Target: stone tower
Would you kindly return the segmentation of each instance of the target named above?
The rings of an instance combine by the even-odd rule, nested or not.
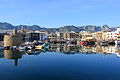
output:
[[[21,43],[21,37],[18,33],[17,35],[17,30],[15,29],[14,28],[13,33],[12,35],[4,35],[4,47],[19,46]]]
[[[4,35],[4,47],[17,46],[19,46],[21,43],[21,37],[16,35]]]

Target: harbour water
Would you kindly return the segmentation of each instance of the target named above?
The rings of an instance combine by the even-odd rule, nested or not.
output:
[[[51,45],[50,49],[47,49],[43,51],[38,51],[34,53],[30,54],[26,54],[23,50],[23,52],[8,50],[0,51],[0,80],[120,80],[120,64],[119,51],[119,47],[117,46],[81,46],[61,44],[57,44],[55,45]]]

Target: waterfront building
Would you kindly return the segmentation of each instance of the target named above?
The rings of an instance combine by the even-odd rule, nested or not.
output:
[[[22,43],[21,39],[22,40],[20,35],[17,34],[17,30],[15,29],[14,29],[12,34],[10,35],[4,35],[4,47],[17,46],[18,46]]]
[[[51,41],[57,41],[57,37],[58,39],[57,34],[53,33],[49,33],[51,34],[48,34],[48,39]]]
[[[120,40],[120,34],[117,34],[117,40]]]
[[[62,32],[58,32],[54,33],[57,35],[57,40],[64,40],[64,33]]]
[[[80,33],[82,37],[81,39],[82,41],[86,41],[90,40],[95,39],[95,37],[96,35],[91,32],[83,31],[81,32]]]
[[[113,41],[117,39],[117,32],[115,31],[105,31],[107,32],[103,32],[103,40],[108,41]]]
[[[103,31],[99,31],[94,33],[96,34],[95,39],[98,41],[102,41],[103,39]]]
[[[47,40],[48,36],[47,37],[47,33],[38,31],[30,31],[32,32],[27,32],[26,35],[26,40],[29,41],[35,41],[33,40],[42,41]]]
[[[65,32],[63,35],[65,40],[71,40],[69,41],[76,40],[80,40],[80,36],[79,32],[76,32],[72,31],[70,32]]]

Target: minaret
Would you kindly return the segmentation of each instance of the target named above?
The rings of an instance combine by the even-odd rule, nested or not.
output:
[[[13,31],[13,35],[16,35],[17,33],[17,31],[14,27]]]
[[[21,26],[21,31],[24,32],[24,26]]]

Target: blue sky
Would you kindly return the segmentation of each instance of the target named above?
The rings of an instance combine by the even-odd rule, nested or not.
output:
[[[13,24],[14,25],[24,24],[31,25],[35,24],[39,25],[43,27],[60,27],[66,25],[74,25],[78,26],[85,25],[102,25],[107,24],[112,27],[113,26],[120,26],[120,0],[0,0],[0,22],[8,22]]]

